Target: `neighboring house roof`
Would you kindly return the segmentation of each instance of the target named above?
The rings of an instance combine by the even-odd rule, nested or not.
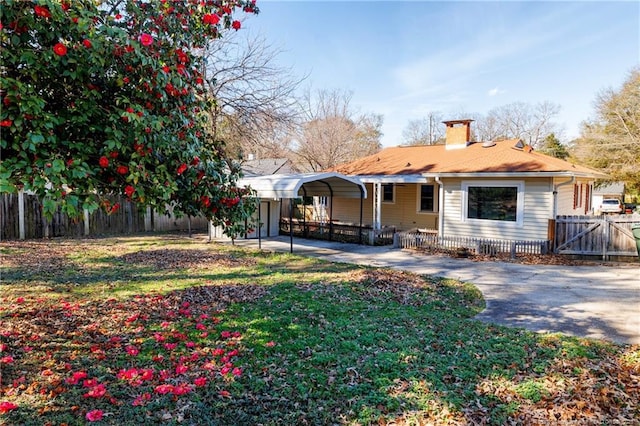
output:
[[[623,182],[615,182],[610,184],[598,187],[594,187],[593,192],[594,195],[623,195],[625,191],[624,192],[625,187]]]
[[[242,163],[242,169],[246,177],[247,176],[254,176],[271,175],[281,173],[290,173],[294,171],[288,159],[284,158],[266,158],[264,159],[260,159],[248,160]]]
[[[249,186],[256,191],[258,198],[289,199],[305,196],[333,196],[341,198],[366,198],[366,189],[363,183],[356,178],[346,176],[333,172],[313,173],[282,175],[278,174],[270,175],[247,177],[239,179],[238,184],[242,186]]]
[[[330,170],[349,175],[377,177],[392,176],[420,176],[425,177],[482,176],[504,177],[513,176],[569,176],[599,178],[606,176],[600,172],[524,148],[517,148],[518,140],[507,140],[489,143],[471,142],[466,146],[458,149],[449,149],[444,145],[393,147],[384,149],[377,153],[336,167]]]

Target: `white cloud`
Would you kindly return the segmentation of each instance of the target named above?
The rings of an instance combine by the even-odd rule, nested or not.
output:
[[[487,92],[488,96],[493,97],[506,92],[505,90],[498,88],[500,87],[496,87],[491,89]]]

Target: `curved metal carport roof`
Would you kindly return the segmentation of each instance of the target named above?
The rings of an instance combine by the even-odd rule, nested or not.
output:
[[[367,194],[365,185],[357,178],[348,176],[335,172],[326,172],[324,173],[287,174],[279,174],[241,178],[237,183],[241,186],[248,186],[255,191],[258,199],[272,199],[276,200],[289,199],[291,204],[290,213],[290,251],[293,252],[293,228],[292,224],[293,202],[294,198],[313,196],[325,196],[331,198],[360,198],[360,230],[362,226],[363,200]],[[261,232],[257,231],[259,242],[261,238]],[[260,214],[260,208],[258,208],[259,221],[261,221]],[[330,202],[330,211],[334,203]],[[332,218],[332,212],[328,215]]]
[[[283,199],[291,199],[306,196],[332,196],[340,198],[366,198],[366,189],[364,184],[357,178],[344,175],[334,172],[324,173],[286,174],[279,174],[241,178],[237,184],[244,186],[249,186],[256,191],[258,198]]]

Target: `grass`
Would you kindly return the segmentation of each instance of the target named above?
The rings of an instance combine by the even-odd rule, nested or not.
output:
[[[170,235],[117,238],[0,243],[2,258],[2,290],[0,297],[0,424],[40,425],[45,424],[194,424],[198,425],[259,424],[367,425],[372,424],[639,424],[639,401],[640,348],[558,335],[544,335],[482,323],[472,318],[483,309],[483,300],[475,287],[456,281],[329,262],[286,254],[264,253]]]

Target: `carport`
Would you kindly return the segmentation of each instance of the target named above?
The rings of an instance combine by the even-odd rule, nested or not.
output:
[[[362,240],[363,201],[366,196],[366,189],[364,184],[357,178],[344,175],[334,172],[324,173],[284,174],[267,175],[242,178],[237,182],[241,186],[248,186],[254,190],[259,201],[263,199],[280,200],[289,200],[290,206],[289,212],[290,252],[293,252],[293,207],[294,199],[301,197],[323,196],[329,198],[329,218],[333,218],[332,211],[334,198],[360,198],[360,206],[359,222],[360,234],[360,244]],[[261,209],[258,207],[258,222],[261,223]],[[258,229],[259,248],[261,246],[261,233]],[[331,221],[329,221],[330,230],[331,234]]]

